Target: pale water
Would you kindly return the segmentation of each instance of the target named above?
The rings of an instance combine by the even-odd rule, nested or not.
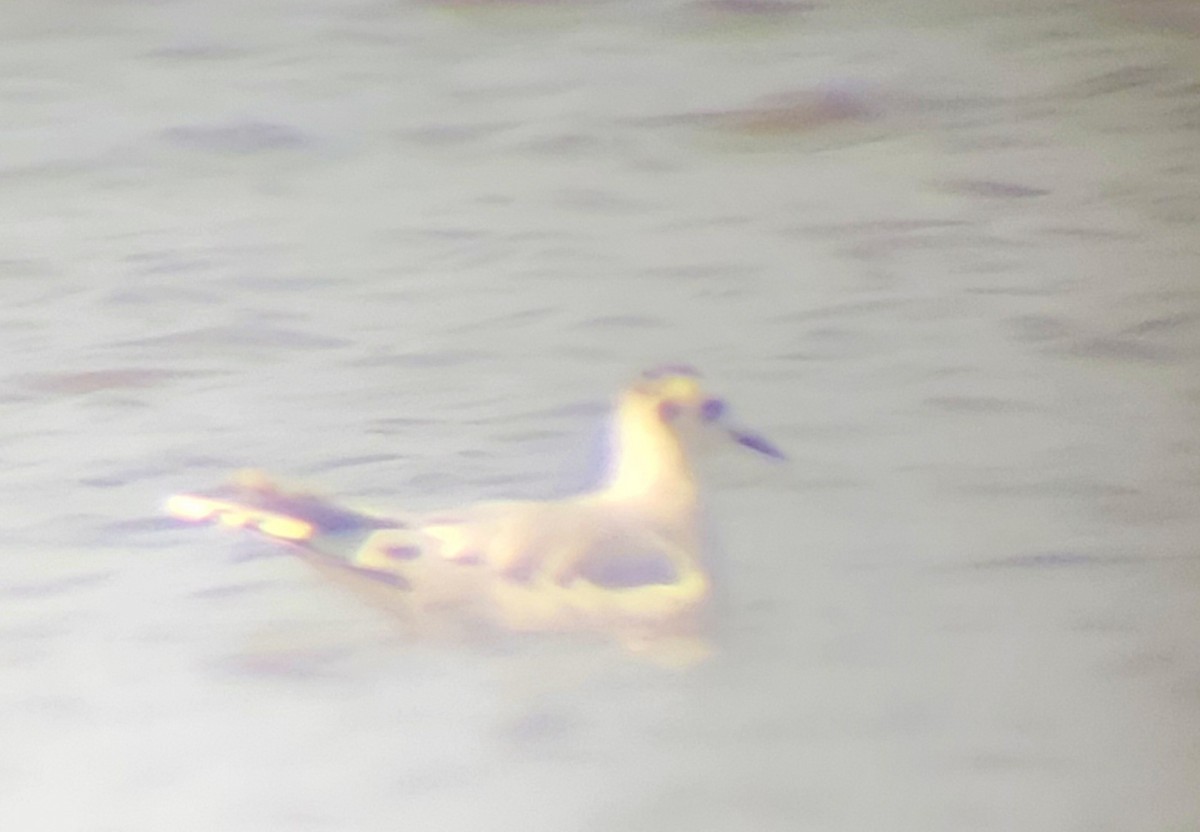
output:
[[[0,828],[7,830],[820,830],[1192,832],[1200,821],[1200,9],[1190,2],[458,2],[118,2],[12,1],[0,9],[0,512]],[[157,517],[162,498],[252,464],[362,502],[420,506],[551,489],[612,389],[641,367],[667,360],[699,364],[745,418],[791,452],[788,467],[729,460],[715,495],[727,596],[716,658],[690,671],[669,671],[598,644],[533,639],[470,647],[410,644],[390,620],[267,546],[214,530],[167,528]]]

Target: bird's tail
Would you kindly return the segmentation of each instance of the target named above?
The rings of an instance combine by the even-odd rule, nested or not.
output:
[[[362,534],[385,528],[399,528],[404,525],[396,521],[345,508],[322,497],[306,493],[286,491],[260,472],[248,471],[237,475],[231,483],[211,491],[177,494],[168,499],[165,507],[168,514],[180,520],[195,523],[214,523],[229,527],[249,529],[273,540],[306,546],[326,538]]]

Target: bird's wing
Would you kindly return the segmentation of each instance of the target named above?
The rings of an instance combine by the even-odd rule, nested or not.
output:
[[[322,572],[397,613],[421,629],[498,628],[517,631],[599,629],[646,632],[690,622],[709,594],[709,580],[686,545],[629,517],[580,501],[486,503],[427,515],[399,518],[351,510],[323,497],[282,487],[260,474],[251,473],[215,491],[177,495],[167,502],[168,512],[182,520],[244,528],[292,546]]]

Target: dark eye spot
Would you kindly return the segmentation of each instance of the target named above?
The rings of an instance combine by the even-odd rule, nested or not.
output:
[[[658,408],[660,417],[663,422],[672,422],[678,418],[682,409],[679,403],[672,401],[664,401],[659,404]]]
[[[701,405],[701,415],[703,420],[711,422],[720,418],[725,413],[727,406],[724,400],[717,398],[710,398],[703,401]]]

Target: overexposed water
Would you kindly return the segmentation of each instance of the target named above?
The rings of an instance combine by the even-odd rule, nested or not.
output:
[[[0,12],[0,829],[69,831],[486,829],[1190,832],[1200,824],[1200,16],[1187,0],[1067,2],[481,2],[325,1],[14,2]],[[610,391],[639,368],[667,360],[699,364],[750,421],[793,454],[786,468],[729,462],[716,498],[729,598],[716,658],[693,671],[664,671],[603,646],[535,639],[467,648],[410,644],[387,618],[262,544],[218,531],[168,528],[157,519],[161,499],[251,464],[369,504],[422,506],[552,489]]]

